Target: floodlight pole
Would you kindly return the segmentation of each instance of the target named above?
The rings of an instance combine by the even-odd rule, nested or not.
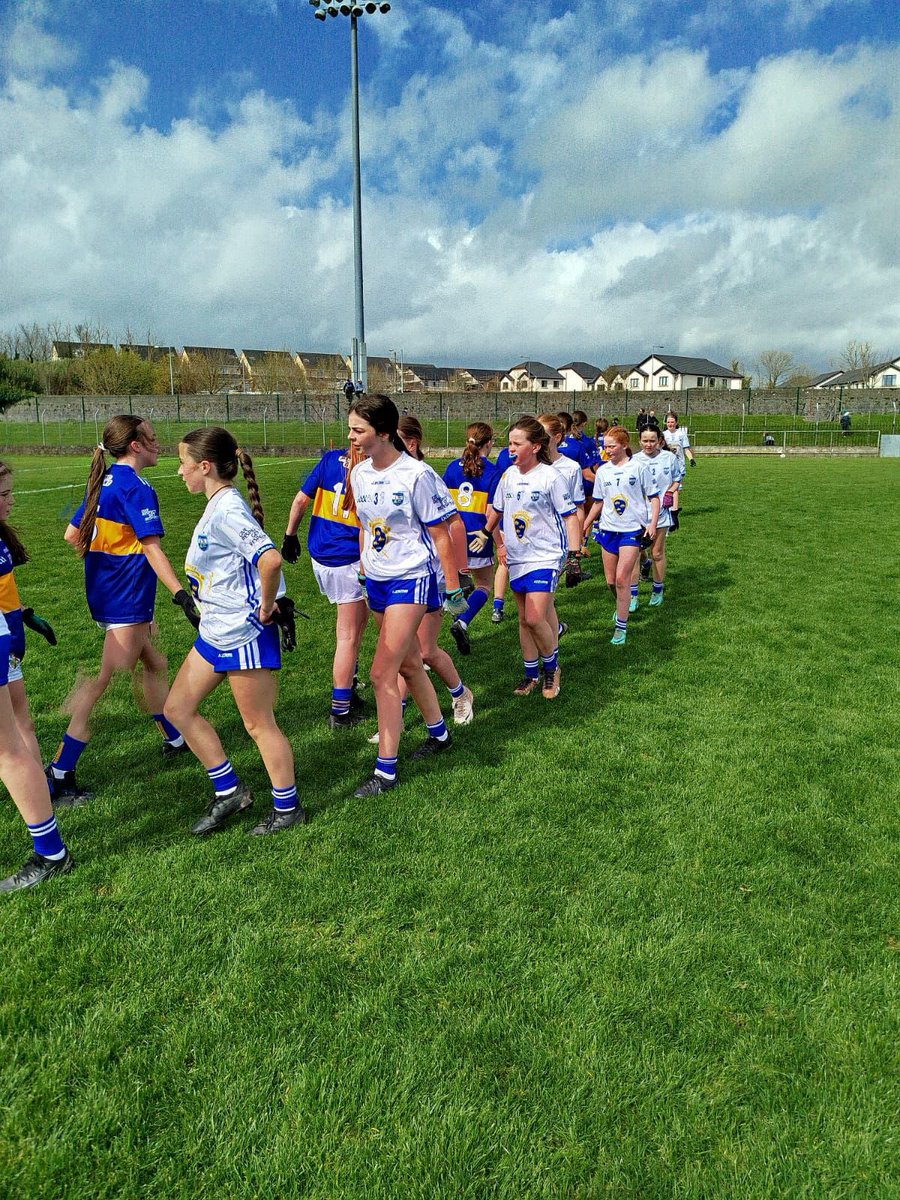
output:
[[[362,382],[363,391],[367,391],[367,357],[365,339],[362,239],[360,134],[359,121],[358,27],[356,14],[350,15],[351,71],[351,111],[353,154],[353,214],[354,248],[355,312],[355,336],[352,344],[353,378]]]

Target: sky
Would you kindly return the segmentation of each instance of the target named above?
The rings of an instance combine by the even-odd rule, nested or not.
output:
[[[519,361],[633,363],[657,349],[752,367],[761,351],[782,348],[815,372],[831,366],[851,339],[870,341],[887,359],[900,353],[900,31],[895,0],[621,0],[395,1],[387,14],[363,15],[359,24],[366,339],[369,355],[398,352],[405,361],[505,369]],[[116,340],[349,353],[354,327],[349,18],[317,20],[307,0],[5,0],[0,6],[0,333],[26,323],[89,324]]]

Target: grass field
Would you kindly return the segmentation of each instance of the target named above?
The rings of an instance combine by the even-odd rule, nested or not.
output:
[[[688,475],[682,531],[671,538],[666,605],[636,613],[623,651],[609,646],[611,600],[596,578],[558,599],[571,631],[562,644],[562,694],[556,703],[510,695],[520,673],[515,622],[473,624],[473,655],[461,665],[476,698],[476,722],[458,732],[455,753],[426,768],[403,761],[425,732],[414,716],[401,745],[402,787],[374,803],[349,798],[373,762],[367,727],[337,736],[326,729],[333,617],[316,595],[307,558],[288,570],[289,589],[313,615],[283,673],[280,718],[296,749],[300,788],[313,823],[275,839],[248,839],[237,825],[205,842],[189,836],[209,786],[193,759],[164,766],[152,722],[137,715],[125,681],[105,701],[78,776],[99,793],[93,805],[60,816],[78,871],[0,906],[4,966],[0,1002],[0,1195],[19,1198],[445,1198],[874,1198],[898,1196],[897,635],[898,465],[890,460],[709,459]],[[42,745],[52,752],[66,723],[58,708],[80,669],[96,666],[100,640],[85,610],[80,565],[60,541],[70,502],[80,498],[85,460],[16,461],[16,523],[35,559],[17,573],[24,600],[55,623],[62,644],[31,643],[26,675]],[[153,471],[176,568],[200,509],[166,461]],[[238,768],[268,807],[264,774],[224,689],[207,706]],[[260,459],[259,476],[271,534],[278,540],[305,463]],[[29,853],[23,828],[7,799],[0,823],[0,864],[12,871]],[[191,630],[163,596],[157,609],[172,669],[189,649]]]

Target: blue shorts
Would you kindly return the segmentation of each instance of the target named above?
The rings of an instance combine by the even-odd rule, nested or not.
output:
[[[423,577],[412,579],[403,579],[377,580],[367,577],[365,584],[370,611],[383,613],[387,607],[400,604],[424,604],[429,612],[435,611],[441,608],[441,601],[438,589],[436,576],[432,573]]]
[[[279,628],[274,623],[266,626],[255,639],[237,648],[229,650],[221,650],[198,636],[193,647],[213,668],[216,673],[226,673],[232,671],[252,669],[264,669],[277,670],[282,666]]]
[[[555,593],[558,584],[559,574],[558,570],[548,568],[529,572],[510,582],[511,590],[516,593],[544,592]]]
[[[9,681],[9,670],[10,650],[12,642],[12,638],[7,634],[0,636],[0,686],[6,686]]]
[[[596,539],[604,550],[611,554],[617,555],[622,547],[640,547],[644,533],[643,529],[625,532],[613,531],[600,529]]]

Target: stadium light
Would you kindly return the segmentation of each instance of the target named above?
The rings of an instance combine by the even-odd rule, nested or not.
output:
[[[353,211],[355,302],[355,334],[352,344],[352,366],[353,378],[362,382],[363,389],[367,390],[367,359],[365,339],[362,244],[361,198],[361,175],[359,121],[358,20],[363,14],[388,13],[392,5],[385,0],[349,3],[336,0],[309,0],[317,19],[324,21],[327,16],[335,17],[339,14],[350,17],[351,75],[351,103],[353,162]]]

